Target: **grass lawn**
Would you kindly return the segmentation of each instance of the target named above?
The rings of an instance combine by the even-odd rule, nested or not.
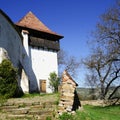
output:
[[[77,111],[75,116],[74,116],[67,114],[63,114],[60,118],[59,120],[120,120],[120,106],[110,106],[106,107],[94,106],[86,105],[85,104],[84,109],[83,111]]]
[[[84,108],[84,110],[80,112],[81,111],[77,111],[76,118],[76,120],[120,120],[120,105],[116,106],[109,106],[105,107],[95,106],[85,105]]]

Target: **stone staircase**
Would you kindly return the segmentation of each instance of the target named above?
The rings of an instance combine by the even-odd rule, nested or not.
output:
[[[55,101],[54,100],[52,101],[41,101],[29,100],[25,99],[24,101],[19,101],[19,99],[16,103],[16,101],[11,101],[13,100],[4,103],[0,105],[0,120],[56,120],[55,116],[56,114],[56,109],[57,105]]]

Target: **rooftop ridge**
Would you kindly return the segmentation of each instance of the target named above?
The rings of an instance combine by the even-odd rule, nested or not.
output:
[[[39,19],[30,11],[16,23],[16,25],[28,28],[40,31],[52,34],[58,35],[58,34],[49,29],[43,22]]]

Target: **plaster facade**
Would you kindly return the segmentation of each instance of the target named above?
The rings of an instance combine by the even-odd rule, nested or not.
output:
[[[49,85],[49,79],[48,81],[49,75],[51,72],[55,72],[58,73],[58,68],[57,57],[57,53],[55,52],[50,51],[46,50],[39,49],[36,47],[32,48],[34,47],[30,47],[31,54],[32,66],[33,70],[36,74],[37,81],[39,90],[40,90],[40,80],[46,80],[46,91],[47,93],[51,93],[52,92]]]
[[[0,11],[0,61],[1,63],[3,59],[10,59],[10,60],[12,63],[14,67],[18,68],[18,71],[20,71],[20,65],[22,62],[22,50],[23,48],[21,40],[22,40],[22,36],[19,34],[14,26],[14,25],[10,19],[5,15],[3,11]],[[20,85],[20,75],[18,81],[19,87]]]
[[[22,48],[23,50],[22,46],[21,37],[13,26],[14,26],[12,22],[6,18],[6,17],[2,11],[1,13],[3,14],[0,14],[0,48],[2,48],[8,52],[7,54],[8,54],[10,59],[15,67],[18,67],[20,62],[21,60],[22,62]]]
[[[56,49],[53,45],[54,49],[52,49],[52,44],[54,43],[58,45],[60,45],[59,44],[56,39],[51,41],[50,40],[46,40],[44,41],[49,41],[48,47],[50,47],[50,49],[49,49],[45,47],[44,48],[39,46],[34,45],[30,45],[29,33],[30,32],[25,29],[25,31],[23,28],[18,29],[19,27],[20,26],[16,26],[4,12],[0,10],[0,61],[2,61],[2,58],[3,60],[6,54],[9,59],[10,59],[14,66],[14,67],[18,68],[19,74],[18,85],[22,88],[23,92],[41,92],[41,80],[44,80],[45,82],[45,92],[49,93],[54,92],[50,89],[49,84],[49,75],[51,72],[55,72],[58,73],[58,67],[57,54],[58,50],[53,50]],[[50,33],[47,35],[58,37],[60,40],[59,36],[49,30]],[[7,53],[3,55],[4,52],[6,52]],[[39,37],[36,39],[39,39],[40,35]],[[32,30],[33,32],[35,31],[33,30]],[[47,34],[45,33],[44,33],[45,35]]]

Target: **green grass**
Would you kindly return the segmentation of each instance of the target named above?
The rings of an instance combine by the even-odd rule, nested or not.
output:
[[[96,106],[98,107],[94,106],[90,106],[86,105],[85,107],[84,105],[84,111],[80,112],[77,112],[76,116],[77,118],[77,120],[120,120],[120,106],[110,106],[104,107]]]
[[[40,94],[38,93],[35,93],[31,94],[25,94],[20,98],[32,98],[36,96],[40,96]]]
[[[84,109],[83,111],[77,111],[75,116],[67,115],[68,114],[63,114],[63,116],[58,119],[61,120],[120,120],[120,106],[112,106],[104,107],[96,106],[98,107],[94,106],[86,105],[85,104]]]
[[[29,94],[25,94],[20,98],[33,98],[37,96],[41,97],[45,97],[54,95],[59,96],[59,93],[33,93]]]

